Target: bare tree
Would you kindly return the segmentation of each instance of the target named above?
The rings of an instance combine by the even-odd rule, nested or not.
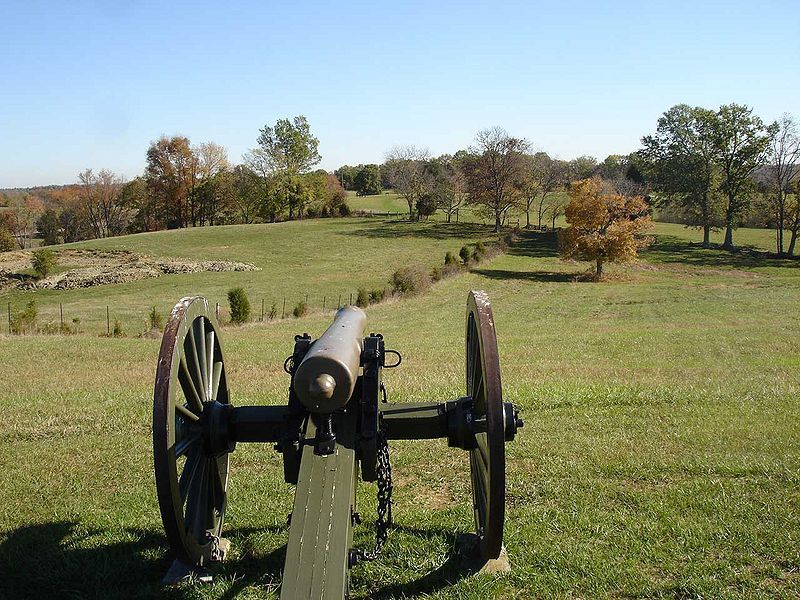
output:
[[[38,196],[26,195],[25,197],[11,200],[10,205],[5,218],[5,225],[11,235],[16,241],[20,249],[24,249],[30,246],[30,241],[33,236],[37,219],[44,212],[44,206],[42,201]]]
[[[542,222],[548,210],[550,197],[565,186],[568,178],[568,165],[562,161],[553,159],[543,152],[538,152],[534,155],[525,158],[524,163],[523,189],[524,193],[524,207],[526,215],[526,228],[531,228],[530,213],[535,207],[538,224],[538,228],[542,229]]]
[[[797,132],[797,126],[790,114],[784,114],[778,122],[778,129],[770,140],[768,162],[766,169],[767,178],[770,194],[770,207],[775,217],[776,235],[776,247],[779,254],[784,254],[784,232],[788,224],[787,202],[791,183],[800,171],[800,137]]]
[[[118,235],[124,228],[123,217],[125,210],[124,206],[120,199],[120,192],[125,181],[108,169],[103,169],[96,174],[90,168],[78,175],[80,187],[80,200],[86,212],[93,235],[97,238],[103,238]]]
[[[425,163],[429,157],[429,150],[410,145],[392,147],[385,155],[386,160],[381,169],[393,189],[407,201],[410,219],[414,219],[416,205],[428,192],[428,183],[425,171]]]
[[[524,139],[512,137],[503,129],[498,126],[478,132],[472,152],[474,158],[468,160],[466,171],[470,196],[470,203],[478,205],[490,216],[494,218],[494,231],[499,232],[506,213],[520,199],[524,161],[523,157],[529,146],[528,142]]]

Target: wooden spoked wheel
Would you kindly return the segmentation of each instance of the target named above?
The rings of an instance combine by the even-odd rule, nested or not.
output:
[[[472,400],[473,423],[476,433],[476,447],[470,451],[471,480],[475,521],[481,555],[485,560],[497,558],[501,554],[505,509],[505,453],[504,416],[496,335],[492,311],[487,295],[481,291],[470,291],[467,302],[466,325],[466,376],[467,394]]]
[[[212,439],[214,415],[230,407],[223,354],[217,328],[203,297],[188,297],[181,300],[173,310],[163,336],[156,373],[153,419],[154,464],[159,507],[168,541],[177,558],[189,566],[199,566],[220,558],[218,547],[226,503],[228,479],[229,453]]]

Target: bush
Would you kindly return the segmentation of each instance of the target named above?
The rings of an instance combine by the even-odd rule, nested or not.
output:
[[[477,247],[473,249],[472,256],[472,260],[477,263],[481,261],[483,257],[483,253],[479,251]]]
[[[486,247],[483,241],[478,241],[475,246],[475,250],[479,252],[482,256],[486,254]]]
[[[32,259],[32,268],[39,278],[44,278],[53,272],[57,265],[57,261],[54,252],[46,247],[33,252]]]
[[[38,313],[38,309],[34,300],[32,300],[27,303],[25,310],[11,313],[10,326],[11,333],[19,335],[33,333],[35,330]]]
[[[364,288],[359,288],[357,292],[356,302],[355,305],[361,308],[365,308],[369,305],[370,301],[370,295],[368,291]]]
[[[242,324],[250,320],[251,312],[251,307],[245,291],[241,286],[228,291],[227,295],[230,311],[230,319],[232,324]]]
[[[417,266],[406,267],[396,270],[392,276],[391,282],[393,292],[403,294],[411,294],[420,292],[427,288],[430,283],[430,279],[426,269],[416,265]]]
[[[162,315],[158,312],[155,306],[152,306],[150,313],[149,311],[147,322],[149,326],[149,329],[158,329],[159,331],[163,329],[163,319]]]
[[[345,217],[350,216],[351,212],[349,205],[345,202],[339,206],[339,213],[341,217]]]
[[[431,272],[431,277],[432,281],[436,282],[441,280],[443,276],[443,272],[442,268],[438,267],[434,267]]]
[[[385,298],[386,292],[385,288],[381,288],[379,289],[373,289],[369,294],[369,303],[374,304],[382,302]]]
[[[309,310],[307,303],[302,301],[295,305],[293,310],[293,314],[295,318],[300,318],[308,314]]]
[[[459,254],[465,266],[468,264],[471,256],[471,253],[469,247],[465,245],[464,247],[463,245],[460,251]]]
[[[0,229],[0,252],[3,252],[12,250],[16,247],[16,243],[14,239],[8,231],[4,229]]]
[[[273,303],[268,313],[267,314],[268,320],[272,320],[276,319],[278,311],[277,308],[277,304]]]
[[[111,337],[126,337],[121,323],[117,318],[115,318],[113,327],[111,331]]]
[[[444,264],[448,266],[451,265],[457,265],[458,261],[456,257],[452,252],[448,251],[445,256],[445,259]]]

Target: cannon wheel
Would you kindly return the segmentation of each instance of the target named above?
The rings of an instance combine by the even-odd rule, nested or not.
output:
[[[164,333],[158,360],[154,396],[153,425],[154,461],[157,495],[163,523],[169,544],[179,560],[188,566],[201,566],[210,561],[221,559],[220,536],[226,504],[229,460],[228,451],[213,455],[209,452],[208,423],[213,406],[228,405],[228,392],[222,348],[216,326],[204,297],[186,297],[174,307]]]
[[[470,464],[474,514],[481,557],[487,560],[496,558],[501,554],[505,508],[505,459],[504,416],[496,335],[492,310],[486,293],[482,291],[471,291],[468,297],[466,319],[466,373],[467,395],[473,399],[473,420],[480,422],[485,419],[485,432],[476,433],[477,448],[470,450]]]

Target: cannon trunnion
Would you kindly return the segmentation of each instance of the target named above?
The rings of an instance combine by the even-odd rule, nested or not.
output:
[[[487,296],[482,292],[470,292],[467,304],[466,331],[466,394],[459,398],[432,402],[389,403],[382,379],[382,370],[400,365],[400,353],[386,349],[381,334],[364,335],[367,315],[351,305],[339,310],[329,328],[315,341],[307,334],[296,336],[293,351],[283,366],[290,376],[288,404],[278,406],[234,406],[230,403],[223,350],[217,326],[204,297],[183,298],[175,307],[165,330],[157,365],[153,419],[154,462],[158,500],[164,528],[176,561],[164,581],[200,573],[210,563],[223,560],[230,544],[221,535],[227,499],[229,457],[239,442],[269,442],[282,454],[285,481],[296,486],[280,598],[346,598],[349,570],[360,561],[377,559],[392,523],[392,482],[388,441],[400,439],[444,439],[469,453],[477,551],[484,560],[496,559],[501,553],[505,510],[505,443],[513,439],[522,422],[512,404],[503,402],[494,322]],[[378,501],[375,548],[368,550],[353,548],[353,528],[359,521],[356,505],[356,486],[359,474],[364,481],[377,481]]]

